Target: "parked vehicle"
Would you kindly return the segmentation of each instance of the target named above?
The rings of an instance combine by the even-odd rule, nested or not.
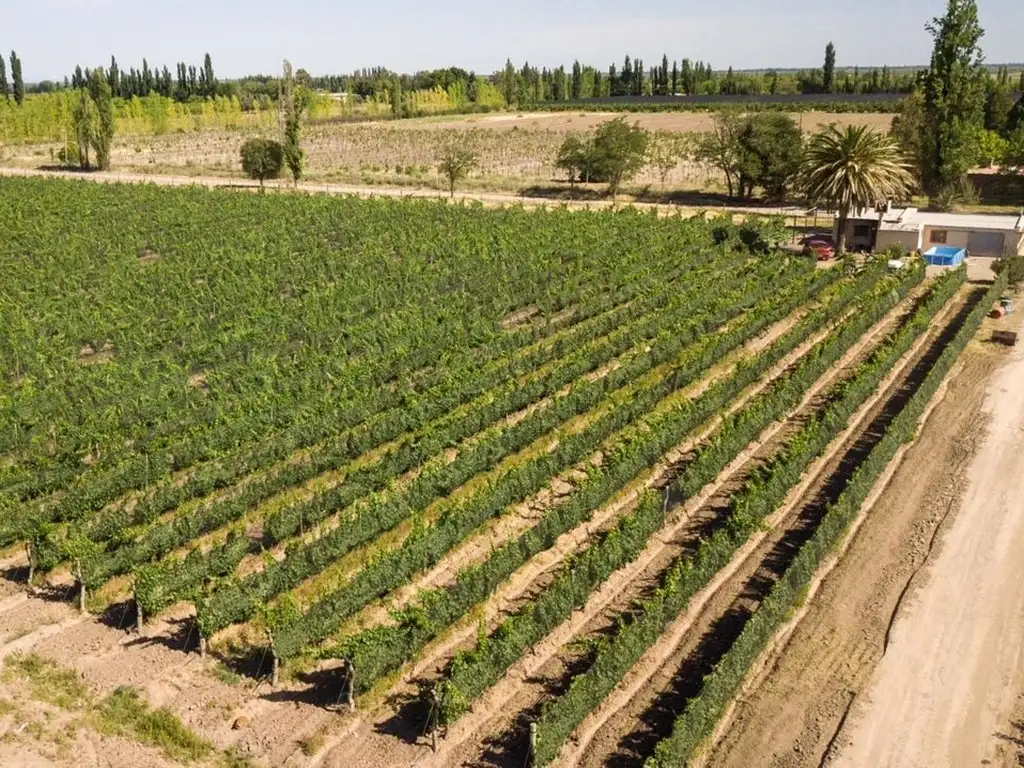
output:
[[[814,255],[820,261],[826,261],[835,257],[836,253],[835,246],[831,239],[824,236],[808,236],[802,240],[803,250],[804,255]]]

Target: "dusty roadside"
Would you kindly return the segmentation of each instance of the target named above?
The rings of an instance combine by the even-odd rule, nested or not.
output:
[[[963,502],[922,585],[892,625],[887,650],[837,740],[835,765],[964,766],[983,764],[994,757],[996,732],[1013,709],[1024,686],[1024,584],[1024,506],[1021,501],[1024,459],[1024,349],[1016,349],[1010,362],[996,374],[987,387],[982,411],[989,422],[988,434],[966,471]]]
[[[989,452],[999,451],[999,432],[988,429],[994,413],[1001,420],[1024,423],[1024,405],[996,398],[1008,377],[1022,378],[1024,351],[1015,352],[1015,359],[986,387],[1008,355],[976,341],[965,353],[963,370],[950,384],[948,394],[932,414],[915,443],[855,537],[846,555],[812,600],[805,616],[764,678],[737,706],[732,724],[707,759],[707,766],[749,766],[751,755],[760,755],[759,765],[782,767],[820,765],[833,743],[845,744],[845,737],[835,738],[846,720],[857,722],[861,698],[885,658],[891,620],[898,613],[910,616],[939,579],[929,574],[947,572],[953,582],[963,571],[946,549],[956,550],[955,526],[978,527],[978,517],[989,513],[970,504],[978,467]],[[1012,467],[1005,467],[980,492],[997,494],[1000,480],[1004,489],[1013,485]],[[909,685],[920,665],[904,657],[900,663],[906,676],[897,685]],[[889,757],[860,754],[849,765],[884,765]],[[898,717],[893,709],[882,717],[887,727],[901,719],[914,720],[905,707]],[[908,721],[903,743],[921,743]],[[988,746],[988,734],[980,734],[976,741]],[[1024,463],[1024,450],[1018,450],[1016,460]],[[891,653],[897,653],[899,642],[893,639]],[[907,650],[915,644],[908,640],[901,644]],[[1024,465],[1020,465],[1016,477],[1024,476]],[[893,764],[912,765],[897,758]]]

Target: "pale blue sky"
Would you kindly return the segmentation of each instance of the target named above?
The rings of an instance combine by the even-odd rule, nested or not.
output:
[[[397,0],[353,3],[349,0],[250,0],[244,3],[209,0],[0,0],[0,51],[17,50],[28,82],[67,75],[76,63],[95,65],[116,54],[122,67],[139,66],[144,55],[152,64],[173,66],[177,60],[198,61],[209,50],[219,77],[234,77],[253,72],[278,71],[282,57],[315,74],[346,72],[358,67],[378,65],[405,71],[456,65],[486,73],[498,69],[507,57],[543,66],[570,64],[574,58],[605,67],[629,52],[652,64],[665,52],[671,57],[709,60],[716,68],[819,67],[827,40],[836,42],[839,65],[926,64],[932,46],[923,24],[944,10],[946,0],[635,0],[514,0],[502,3],[458,0]],[[986,59],[992,63],[1024,60],[1024,0],[979,0]]]

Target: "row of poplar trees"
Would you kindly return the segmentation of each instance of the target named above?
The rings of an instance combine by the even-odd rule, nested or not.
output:
[[[10,57],[11,77],[12,81],[9,85],[5,60],[0,56],[0,98],[10,101],[12,97],[18,106],[22,105],[25,95],[25,90],[23,78],[21,61],[14,51],[11,51]]]

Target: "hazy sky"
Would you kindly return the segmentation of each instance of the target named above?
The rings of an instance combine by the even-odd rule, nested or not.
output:
[[[219,77],[235,77],[252,72],[278,71],[282,57],[315,74],[346,72],[358,67],[380,65],[402,71],[457,65],[484,73],[499,69],[507,57],[543,66],[570,64],[574,58],[603,67],[630,52],[652,66],[664,51],[671,57],[709,60],[716,68],[819,67],[827,40],[836,42],[839,65],[926,64],[932,47],[924,22],[943,11],[946,0],[637,0],[514,0],[508,2],[449,0],[391,0],[387,2],[351,2],[347,0],[258,0],[238,1],[198,0],[0,0],[0,51],[18,51],[27,81],[63,77],[78,63],[96,66],[115,54],[123,68],[140,65],[143,55],[153,64],[173,67],[176,60],[199,62],[209,50]],[[986,58],[991,62],[1024,61],[1024,0],[979,0]]]

